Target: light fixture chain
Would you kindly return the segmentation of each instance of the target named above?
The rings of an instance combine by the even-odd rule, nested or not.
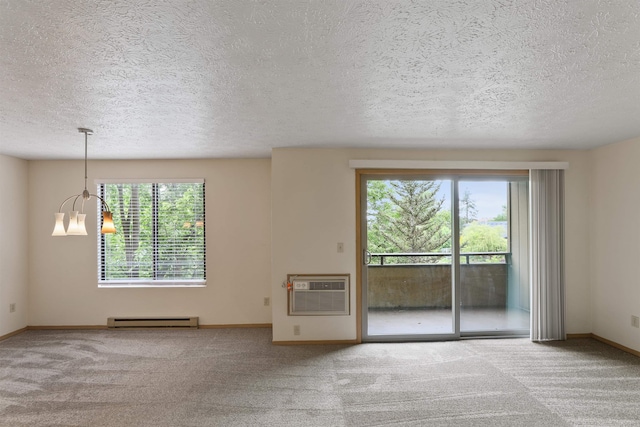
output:
[[[84,165],[85,169],[84,184],[84,189],[87,190],[87,174],[88,176],[87,169],[87,146],[88,132],[84,131],[85,137],[85,150]]]

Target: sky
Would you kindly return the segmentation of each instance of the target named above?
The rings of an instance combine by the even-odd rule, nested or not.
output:
[[[507,205],[507,183],[503,181],[498,182],[480,181],[473,182],[469,181],[461,181],[459,184],[459,197],[462,198],[467,190],[470,192],[471,198],[475,203],[477,211],[477,219],[491,219],[503,212],[502,206]],[[448,208],[450,207],[451,200],[450,181],[443,181],[438,195],[446,198],[443,207]]]
[[[459,197],[462,199],[468,190],[477,210],[476,219],[481,220],[491,220],[503,212],[503,206],[508,205],[507,186],[507,181],[459,181]],[[435,180],[440,183],[440,187],[437,193],[438,198],[444,198],[444,202],[441,209],[445,210],[449,210],[451,205],[451,180]]]
[[[491,219],[502,213],[503,209],[502,207],[507,205],[507,182],[460,182],[459,194],[461,198],[465,194],[465,190],[469,189],[472,199],[476,203],[476,207],[478,211],[477,219]]]

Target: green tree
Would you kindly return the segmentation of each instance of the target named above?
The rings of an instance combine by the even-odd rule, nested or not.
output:
[[[202,205],[202,195],[190,184],[158,184],[159,199],[158,203],[159,217],[160,217],[158,234],[157,261],[159,265],[157,274],[160,278],[187,277],[194,276],[201,266],[198,262],[200,258],[200,254],[203,249],[200,243],[204,236],[204,223],[203,212],[199,209]],[[178,252],[174,250],[180,248]]]
[[[137,185],[128,186],[127,190],[126,201],[125,200],[125,185],[120,184],[116,186],[118,194],[118,206],[120,217],[120,223],[125,246],[126,268],[129,277],[139,277],[139,265],[136,261],[136,256],[140,243],[140,222],[139,209],[140,205],[138,187]]]
[[[437,198],[437,193],[440,187],[440,183],[436,181],[400,180],[398,181],[388,181],[389,187],[388,199],[390,204],[385,210],[379,210],[376,216],[378,231],[390,249],[389,252],[430,252],[439,251],[451,238],[443,232],[444,221],[438,219],[438,214],[441,210],[445,198]],[[427,262],[437,262],[437,259],[427,259]],[[410,263],[417,260],[410,259]]]
[[[106,276],[112,279],[124,278],[169,280],[177,277],[182,278],[199,277],[203,271],[204,229],[203,194],[190,183],[165,183],[151,184],[106,184],[105,197],[108,203],[114,211],[114,222],[118,232],[104,237],[104,251],[108,253],[107,272]]]
[[[472,199],[470,191],[466,189],[463,196],[460,200],[460,221],[462,229],[477,219],[477,209],[476,202]]]
[[[460,248],[461,253],[470,252],[507,252],[507,240],[503,237],[501,228],[473,222],[465,227],[460,236]],[[502,260],[500,256],[489,258],[489,262],[499,262]],[[487,261],[487,257],[479,257],[480,260]]]
[[[394,252],[394,247],[392,243],[386,239],[381,230],[388,228],[390,220],[395,215],[390,197],[391,189],[387,181],[377,180],[369,180],[367,184],[367,237],[368,251],[374,253],[379,253]]]
[[[507,207],[506,205],[502,205],[502,210],[500,214],[496,215],[493,219],[493,221],[506,221],[508,220]]]

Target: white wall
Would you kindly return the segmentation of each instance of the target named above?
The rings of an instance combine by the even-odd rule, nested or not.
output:
[[[348,168],[348,151],[277,149],[272,152],[272,269],[273,341],[312,340],[352,340],[356,338],[355,305],[355,182],[354,171]],[[345,274],[351,274],[351,315],[315,317],[301,316],[287,317],[287,290],[281,286],[289,274]],[[344,253],[337,253],[337,242],[344,242]],[[293,336],[293,325],[299,325],[301,334]]]
[[[640,316],[640,166],[640,138],[599,148],[592,152],[594,167],[591,176],[592,195],[591,202],[591,226],[589,231],[592,241],[591,269],[592,277],[592,301],[593,333],[602,337],[636,350],[640,352],[640,329],[631,327],[631,315]]]
[[[0,155],[0,322],[0,336],[13,332],[27,326],[27,315],[28,305],[27,300],[28,278],[28,241],[29,229],[25,216],[28,211],[28,161]],[[9,306],[14,302],[16,311],[10,314]]]
[[[121,315],[199,315],[203,324],[274,323],[274,341],[313,340],[351,340],[356,338],[355,287],[352,288],[352,315],[336,317],[289,317],[286,310],[287,292],[280,286],[288,273],[350,273],[354,285],[356,276],[355,229],[355,172],[347,166],[350,159],[568,161],[570,165],[566,175],[567,221],[567,332],[574,333],[598,332],[592,326],[590,306],[599,317],[618,312],[615,306],[602,307],[590,301],[589,249],[590,245],[589,181],[592,155],[584,151],[470,151],[432,151],[313,149],[274,149],[271,160],[102,161],[89,161],[90,185],[94,178],[167,178],[204,177],[207,182],[207,257],[208,287],[200,289],[97,289],[96,236],[56,238],[50,236],[53,225],[53,213],[64,198],[82,190],[83,165],[81,161],[24,161],[4,158],[0,173],[3,182],[29,182],[28,188],[2,186],[2,200],[14,200],[27,206],[24,194],[28,194],[29,218],[29,316],[10,331],[28,325],[104,325],[107,317]],[[301,336],[293,336],[293,324],[301,325]],[[272,309],[263,305],[263,297],[272,297]],[[10,264],[26,271],[27,261]],[[336,242],[344,242],[344,253],[337,253]],[[95,206],[90,204],[88,222],[94,218]],[[3,253],[11,248],[1,236]],[[17,289],[27,292],[24,278]],[[611,339],[602,329],[599,321],[600,334]],[[5,319],[0,305],[0,320]]]
[[[105,325],[108,316],[160,316],[189,315],[200,316],[200,323],[207,325],[236,324],[262,324],[271,322],[271,307],[263,306],[263,297],[270,297],[270,221],[270,161],[266,159],[252,160],[93,161],[89,162],[89,187],[95,193],[94,178],[204,178],[206,182],[207,282],[206,288],[130,289],[106,289],[97,287],[97,241],[95,233],[84,237],[52,237],[53,214],[65,198],[83,191],[84,166],[82,161],[31,161],[29,171],[30,276],[28,325],[32,326]],[[92,200],[86,208],[88,229],[95,225],[95,204]],[[26,211],[12,204],[11,210]]]
[[[323,317],[286,316],[287,291],[281,286],[287,275],[293,273],[350,273],[354,285],[356,276],[355,229],[355,171],[347,166],[350,159],[505,161],[568,161],[570,166],[566,174],[566,219],[567,333],[591,333],[588,262],[589,258],[589,181],[590,155],[587,151],[463,150],[452,151],[313,149],[293,149],[283,148],[272,151],[272,269],[273,331],[274,341],[341,340],[356,340],[355,285],[352,289],[352,308],[350,316]],[[336,242],[345,242],[345,253],[336,253]],[[300,325],[300,336],[293,335],[293,325]]]

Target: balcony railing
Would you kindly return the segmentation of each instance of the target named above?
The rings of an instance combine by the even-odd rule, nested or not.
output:
[[[398,308],[413,309],[450,308],[452,301],[452,266],[450,253],[370,253],[371,259],[367,271],[367,299],[369,309],[394,309]],[[460,279],[461,286],[460,291],[461,305],[465,307],[486,308],[503,308],[507,306],[508,290],[508,274],[510,254],[505,252],[474,252],[461,254]],[[483,258],[492,262],[477,262]]]
[[[372,253],[368,254],[369,260],[368,265],[397,265],[420,264],[451,264],[451,253]],[[460,254],[461,260],[461,264],[473,264],[478,263],[482,264],[486,263],[495,264],[510,264],[510,252],[465,252]],[[408,259],[409,262],[387,262],[388,258]],[[478,262],[476,258],[494,258],[490,260]],[[420,262],[421,258],[425,261]]]

